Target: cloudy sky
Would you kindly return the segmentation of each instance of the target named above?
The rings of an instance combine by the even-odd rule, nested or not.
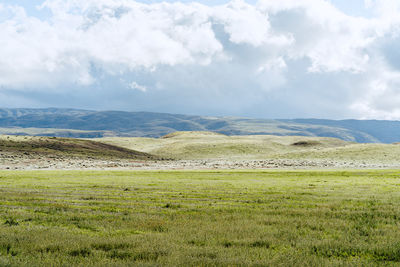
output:
[[[400,119],[400,0],[232,0],[180,1],[136,0],[1,0],[0,5],[0,107],[66,107],[101,110],[147,111],[205,115],[243,116],[265,118],[355,118]]]

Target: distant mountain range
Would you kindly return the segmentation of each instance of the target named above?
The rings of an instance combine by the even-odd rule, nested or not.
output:
[[[311,119],[277,120],[230,117],[215,117],[143,112],[101,111],[50,108],[46,109],[0,109],[0,134],[51,136],[89,138],[109,136],[138,137],[159,137],[177,131],[211,131],[231,135],[254,135],[258,134],[311,136],[334,137],[344,140],[365,143],[374,143],[378,142],[387,143],[400,142],[400,121],[360,120],[333,120]]]

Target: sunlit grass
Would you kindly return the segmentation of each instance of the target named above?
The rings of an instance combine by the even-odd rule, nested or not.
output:
[[[167,138],[128,138],[115,137],[107,138],[99,138],[95,140],[100,142],[144,152],[163,157],[175,159],[221,159],[232,160],[255,159],[264,159],[274,157],[278,157],[283,154],[297,152],[307,152],[327,148],[344,147],[352,143],[333,138],[293,136],[256,135],[246,136],[228,136],[210,132],[177,132],[167,136]],[[297,146],[292,144],[302,142],[314,144],[310,146]]]
[[[369,265],[400,265],[400,233],[399,229],[400,209],[400,171],[380,171],[164,171],[160,172],[152,171],[131,172],[125,171],[62,171],[0,172],[0,266],[108,266],[141,265],[197,266],[278,265],[284,266]]]
[[[96,141],[140,151],[167,158],[188,160],[189,159],[211,159],[234,160],[240,161],[249,160],[283,159],[296,160],[308,160],[318,162],[322,160],[339,162],[348,164],[353,163],[357,166],[363,166],[371,164],[377,167],[386,166],[398,166],[400,159],[400,145],[392,144],[360,144],[347,142],[333,138],[294,136],[277,136],[265,135],[243,136],[227,136],[209,133],[208,134],[193,132],[180,132],[172,134],[170,138],[102,138],[96,139]],[[307,145],[294,145],[304,143]]]

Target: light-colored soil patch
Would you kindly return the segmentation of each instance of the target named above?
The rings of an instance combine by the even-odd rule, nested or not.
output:
[[[102,160],[91,158],[86,159],[55,156],[31,155],[19,155],[0,152],[0,169],[3,170],[7,169],[12,170],[26,170],[45,169],[52,170],[63,169],[67,170],[88,169],[103,169],[110,170],[115,169],[138,170],[145,170],[202,169],[206,170],[213,169],[266,169],[285,168],[292,169],[325,168],[329,169],[340,168],[400,168],[400,163],[377,163],[361,161],[342,161],[326,159],[316,159],[312,160],[306,159],[276,159],[254,160],[225,160],[221,159],[215,160],[174,160],[152,161],[124,160]]]

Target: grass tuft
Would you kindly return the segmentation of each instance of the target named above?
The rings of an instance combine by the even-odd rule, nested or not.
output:
[[[76,257],[87,257],[91,255],[92,253],[90,249],[88,248],[83,248],[79,249],[76,249],[69,252],[69,255]]]
[[[4,225],[11,226],[18,226],[19,224],[19,222],[13,218],[8,218],[10,219],[6,219],[4,223]]]

